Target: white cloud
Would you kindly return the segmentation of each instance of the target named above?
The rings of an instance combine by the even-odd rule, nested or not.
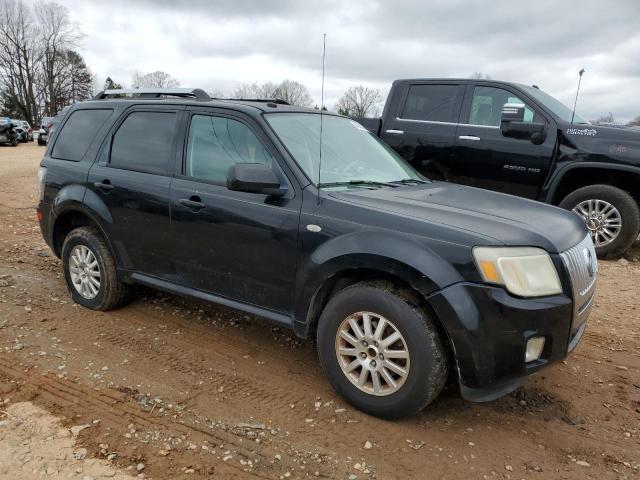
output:
[[[231,93],[236,83],[272,81],[293,78],[306,84],[317,103],[320,99],[320,80],[322,33],[327,32],[327,67],[325,103],[331,107],[348,86],[360,83],[387,91],[393,79],[411,77],[466,77],[479,70],[496,79],[534,84],[572,106],[579,68],[585,68],[578,109],[588,119],[612,111],[617,120],[627,120],[640,114],[640,31],[638,27],[640,3],[635,0],[613,2],[541,0],[527,4],[509,1],[405,1],[383,2],[359,1],[327,1],[323,2],[239,0],[139,1],[115,0],[104,2],[62,0],[86,35],[82,53],[101,84],[108,75],[121,83],[128,84],[134,71],[164,70],[184,85]]]

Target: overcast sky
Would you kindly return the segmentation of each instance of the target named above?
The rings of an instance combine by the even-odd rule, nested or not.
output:
[[[57,0],[66,5],[86,36],[80,49],[101,86],[107,76],[128,86],[133,72],[165,71],[185,85],[231,94],[236,84],[294,79],[307,85],[315,101],[320,104],[322,33],[327,32],[325,103],[331,110],[346,87],[359,84],[379,88],[386,97],[392,79],[411,77],[466,77],[480,71],[494,79],[535,84],[571,107],[573,103],[579,68],[585,69],[577,111],[590,120],[611,111],[618,122],[640,115],[640,0],[576,1],[539,0],[526,2],[506,1],[376,1],[232,0],[121,0],[99,1]]]

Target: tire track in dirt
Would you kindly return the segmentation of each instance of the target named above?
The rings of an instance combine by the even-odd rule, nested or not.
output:
[[[295,463],[290,456],[283,454],[275,466],[269,462],[277,450],[268,444],[253,444],[249,449],[243,438],[225,430],[209,428],[187,423],[177,422],[165,415],[159,416],[142,410],[135,400],[125,393],[113,390],[92,388],[49,374],[42,375],[16,368],[14,364],[0,356],[0,378],[16,380],[21,383],[20,389],[29,401],[43,404],[55,411],[64,411],[67,416],[81,416],[87,418],[99,418],[101,423],[116,431],[127,431],[131,423],[139,430],[151,430],[167,436],[181,434],[193,440],[205,441],[210,445],[224,445],[224,449],[234,451],[240,459],[252,461],[260,469],[251,471],[253,476],[261,478],[273,478],[273,473],[293,469]],[[319,467],[319,477],[332,477],[331,468]],[[243,467],[228,462],[228,466],[244,473]],[[306,452],[309,457],[313,456],[313,452]]]

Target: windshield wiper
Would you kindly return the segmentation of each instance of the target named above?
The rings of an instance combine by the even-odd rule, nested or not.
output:
[[[359,186],[387,186],[397,188],[399,185],[395,183],[373,181],[367,180],[348,180],[350,181],[322,183],[318,184],[319,189],[325,187],[346,186],[352,185]]]
[[[424,180],[407,178],[408,179],[405,179],[394,181],[391,183],[404,185],[417,184],[422,184],[431,183],[429,182]]]

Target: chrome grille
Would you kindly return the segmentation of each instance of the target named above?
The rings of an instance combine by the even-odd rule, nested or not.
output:
[[[573,313],[572,332],[586,320],[593,304],[593,297],[598,274],[598,264],[594,246],[590,234],[582,242],[560,254],[566,268],[570,276],[573,294]]]

